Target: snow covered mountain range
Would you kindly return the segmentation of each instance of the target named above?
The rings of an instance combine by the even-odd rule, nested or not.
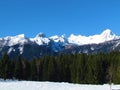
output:
[[[115,50],[117,47],[117,50],[120,43],[120,36],[115,35],[111,30],[107,29],[100,34],[91,36],[87,36],[77,35],[72,34],[67,38],[66,39],[65,35],[60,36],[60,37],[56,35],[55,36],[47,37],[42,33],[40,33],[33,38],[28,38],[23,34],[22,34],[15,36],[8,36],[4,38],[0,38],[0,55],[1,57],[3,52],[7,52],[11,57],[15,57],[16,55],[21,54],[23,57],[28,58],[31,56],[34,58],[42,56],[51,54],[55,54],[55,55],[62,52],[63,54],[63,51],[68,53],[72,53],[74,52],[78,53],[82,52],[86,53],[93,52],[98,52],[94,50],[96,50],[96,47],[98,51],[98,46],[100,45],[104,46],[107,45],[107,47],[111,48],[107,51],[109,51]],[[80,48],[76,50],[75,48]],[[112,47],[110,47],[111,45]],[[101,47],[100,49],[102,49]],[[112,50],[111,49],[112,48]]]
[[[76,36],[72,34],[68,39],[69,43],[71,43],[79,45],[92,44],[97,44],[102,43],[107,41],[119,39],[120,37],[115,35],[111,30],[108,29],[104,31],[99,35],[87,36],[89,37],[79,35],[77,36]]]
[[[90,36],[86,37],[88,36],[76,35],[72,34],[67,38],[65,38],[65,35],[60,36],[60,37],[56,35],[55,36],[47,37],[42,33],[40,33],[33,38],[28,38],[24,36],[26,35],[22,34],[15,36],[8,36],[4,38],[0,38],[0,45],[3,46],[12,46],[17,44],[21,44],[22,45],[28,43],[35,43],[39,45],[43,45],[45,44],[47,45],[52,41],[56,43],[69,44],[83,45],[88,44],[97,44],[112,40],[120,39],[120,37],[115,35],[111,30],[108,29],[104,31],[101,33],[102,34]]]

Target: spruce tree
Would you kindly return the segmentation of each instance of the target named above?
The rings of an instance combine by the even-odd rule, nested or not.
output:
[[[38,75],[37,71],[36,60],[34,58],[31,62],[31,74],[30,79],[33,80],[38,80]]]
[[[31,69],[30,62],[26,60],[24,60],[23,63],[24,63],[23,66],[23,79],[26,80],[30,80]]]
[[[11,65],[11,61],[9,59],[9,55],[8,57],[7,53],[4,53],[2,58],[0,62],[0,77],[4,79],[11,78],[12,78],[11,69],[12,68]]]
[[[23,79],[23,64],[21,56],[18,56],[18,58],[15,63],[15,67],[14,74],[15,78],[21,80]]]
[[[57,76],[56,75],[56,65],[54,64],[56,64],[55,60],[53,56],[52,55],[49,59],[48,66],[48,80],[51,81],[57,81],[55,80]]]

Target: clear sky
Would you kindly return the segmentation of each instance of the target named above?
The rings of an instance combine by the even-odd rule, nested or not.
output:
[[[27,37],[33,37],[40,32],[44,32],[47,36],[58,35],[66,34],[68,36],[73,33],[74,34],[79,35],[77,34],[86,35],[92,35],[101,33],[104,30],[110,28],[115,34],[120,35],[120,0],[0,0],[0,37],[17,35],[20,34],[24,33]]]

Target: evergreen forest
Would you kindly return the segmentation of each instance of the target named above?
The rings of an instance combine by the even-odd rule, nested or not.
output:
[[[26,60],[19,55],[17,58],[18,59],[11,60],[7,54],[5,52],[3,55],[0,61],[0,78],[7,79],[21,80],[40,81],[62,82],[76,83],[83,84],[104,84],[109,83],[120,84],[120,52],[111,52],[109,53],[88,54],[83,53],[77,54],[68,54],[70,55],[65,54],[61,54],[57,56],[52,56],[54,55],[49,56],[45,56],[37,59],[30,60]]]

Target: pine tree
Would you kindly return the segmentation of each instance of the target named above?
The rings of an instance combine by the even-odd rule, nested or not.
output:
[[[97,61],[95,57],[95,55],[89,55],[87,63],[87,72],[86,76],[87,80],[86,78],[87,83],[92,84],[98,84],[99,80],[98,82],[98,76],[97,78],[98,73],[97,66]]]
[[[120,84],[120,54],[118,54],[117,62],[116,67],[117,65],[114,75],[115,73],[114,82],[116,84]]]
[[[57,78],[56,73],[56,64],[55,59],[52,55],[49,59],[48,66],[48,80],[51,81],[56,81],[56,76]]]
[[[38,80],[38,76],[37,69],[36,60],[32,60],[31,63],[31,74],[30,79],[33,80]]]
[[[20,80],[24,79],[23,78],[23,64],[21,56],[18,56],[18,60],[16,60],[15,65],[14,75],[15,77],[16,78]]]
[[[37,66],[38,70],[38,80],[41,81],[42,81],[42,77],[43,65],[43,59],[39,59],[37,63],[38,63],[38,68]]]
[[[76,76],[77,72],[77,63],[78,65],[77,61],[77,57],[71,54],[71,60],[70,69],[71,77],[71,81],[72,83],[76,83],[76,78],[77,74]]]
[[[70,71],[70,57],[67,55],[60,55],[60,60],[59,58],[60,62],[60,66],[61,66],[60,70],[61,76],[61,80],[64,82],[71,82],[71,78],[70,74],[71,76]]]
[[[22,62],[24,63],[23,66],[23,79],[26,80],[30,80],[31,68],[29,61],[25,60]]]
[[[43,64],[42,75],[42,79],[43,81],[47,81],[48,79],[48,65],[49,57],[47,56],[46,55],[43,59]]]
[[[79,83],[86,83],[84,82],[85,80],[86,71],[86,67],[87,55],[83,53],[82,54],[78,54],[77,57],[77,72],[76,76],[77,74],[76,78],[76,82]]]
[[[11,68],[12,69],[11,65],[11,61],[9,59],[9,55],[8,57],[7,53],[4,53],[2,58],[0,62],[0,77],[6,79],[8,78],[12,78]]]

